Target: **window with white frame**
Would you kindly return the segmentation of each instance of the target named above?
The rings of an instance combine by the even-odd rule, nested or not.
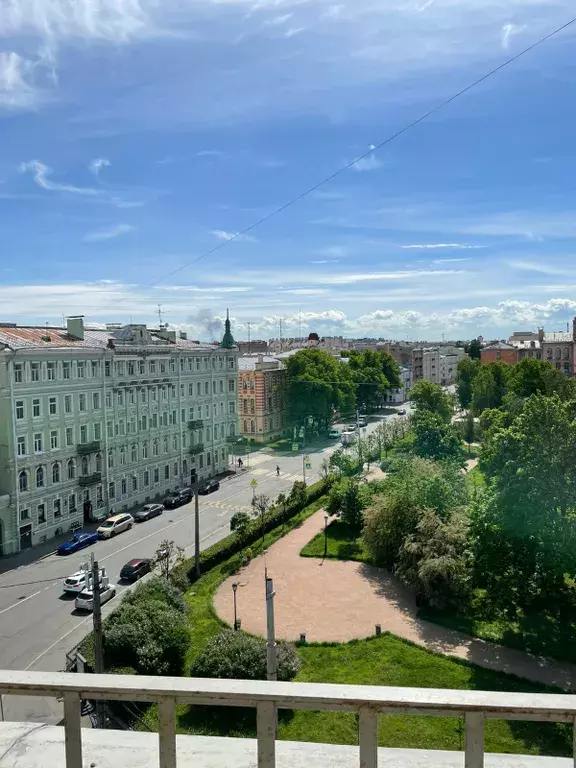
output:
[[[59,462],[55,462],[52,466],[52,483],[58,483],[60,482],[61,474],[61,469],[60,464]]]
[[[58,414],[57,413],[57,398],[55,397],[50,397],[49,400],[49,415],[53,416]]]
[[[62,373],[63,379],[70,379],[71,377],[71,363],[69,362],[63,362],[62,365]]]
[[[34,452],[37,453],[41,453],[43,450],[43,437],[42,433],[35,433],[34,436]]]
[[[47,380],[52,381],[56,379],[56,366],[55,362],[48,362],[47,365]]]
[[[64,396],[64,410],[66,414],[68,414],[72,413],[72,395],[68,394]]]
[[[14,382],[17,383],[22,383],[23,381],[23,365],[19,363],[15,363],[13,367],[14,375]]]
[[[30,514],[29,509],[25,508],[20,510],[20,521],[25,521],[30,520]]]
[[[40,381],[40,363],[31,363],[30,370],[31,376],[31,380],[32,382],[36,382]]]
[[[92,403],[93,409],[97,410],[100,409],[101,405],[101,397],[100,392],[96,391],[92,393]]]
[[[17,456],[26,456],[27,452],[26,438],[25,436],[21,436],[17,438]]]
[[[53,514],[54,518],[60,518],[62,513],[61,506],[61,499],[58,498],[53,500]]]
[[[15,409],[16,419],[19,420],[23,420],[25,417],[24,401],[22,400],[18,400],[15,404]]]
[[[110,482],[108,486],[108,493],[109,499],[114,499],[115,497],[115,484],[114,482]]]
[[[72,480],[76,478],[76,463],[75,459],[70,459],[67,463],[67,475],[69,480]]]
[[[86,401],[86,394],[82,393],[79,396],[78,400],[79,404],[79,411],[84,412],[87,410]]]
[[[77,499],[75,493],[73,493],[69,495],[68,500],[68,509],[70,514],[74,513],[76,510]]]
[[[22,470],[19,474],[19,492],[26,492],[28,489],[28,474],[27,470]]]
[[[37,506],[37,516],[38,524],[41,525],[46,523],[46,515],[45,504],[40,502]]]
[[[36,470],[36,488],[40,488],[44,487],[45,483],[45,474],[43,466],[39,466]]]
[[[77,378],[79,379],[83,379],[85,378],[86,370],[86,365],[84,361],[78,361],[77,364]]]
[[[81,425],[80,428],[80,444],[84,444],[88,442],[88,429],[87,425]]]
[[[50,444],[51,450],[53,450],[58,449],[59,445],[59,434],[57,430],[52,430],[50,433]]]
[[[33,418],[37,418],[41,416],[41,400],[37,398],[32,400],[32,412]]]
[[[93,424],[93,428],[94,440],[101,440],[102,436],[102,425],[100,422],[96,422]]]
[[[137,461],[137,446],[136,444],[132,444],[131,449],[131,459],[132,463],[138,462]]]
[[[122,478],[121,481],[121,493],[122,495],[126,495],[127,493],[127,483],[126,478]]]
[[[142,458],[144,459],[148,459],[148,442],[146,439],[142,444]]]
[[[100,362],[98,361],[91,361],[91,372],[92,378],[99,378],[100,376]]]

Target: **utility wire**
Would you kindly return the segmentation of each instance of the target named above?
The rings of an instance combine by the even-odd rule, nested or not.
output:
[[[250,232],[307,197],[321,187],[339,176],[356,164],[392,142],[401,136],[499,72],[544,43],[576,23],[576,16],[570,20],[539,39],[529,46],[491,70],[403,127],[369,150],[352,161],[344,165],[334,172],[306,190],[275,209],[252,224],[202,253],[197,257],[185,263],[142,287],[141,290],[146,290],[179,273],[190,266],[211,255]]]

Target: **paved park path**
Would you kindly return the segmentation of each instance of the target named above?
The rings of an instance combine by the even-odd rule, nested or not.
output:
[[[217,591],[214,602],[218,615],[229,624],[233,625],[233,599],[232,582],[237,581],[240,585],[237,595],[238,611],[243,629],[250,633],[264,636],[266,629],[264,576],[266,567],[274,581],[276,633],[277,639],[296,640],[305,632],[308,641],[326,641],[341,642],[374,635],[376,624],[381,624],[382,629],[434,651],[468,660],[482,667],[509,673],[540,683],[554,685],[564,689],[576,689],[576,665],[548,660],[468,636],[417,618],[416,606],[411,592],[384,570],[361,563],[300,557],[300,551],[324,526],[324,511],[320,510],[295,530],[275,543],[266,554],[255,559],[239,573],[225,581]]]

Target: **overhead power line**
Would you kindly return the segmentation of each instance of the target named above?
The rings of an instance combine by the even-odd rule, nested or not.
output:
[[[195,258],[168,272],[148,284],[142,286],[141,290],[146,290],[179,273],[192,265],[224,248],[232,242],[242,237],[310,195],[324,185],[335,179],[356,164],[389,144],[485,81],[544,43],[576,23],[576,16],[550,32],[457,92],[403,127],[376,145],[372,145],[371,149],[338,169],[301,193],[286,202],[245,228],[203,252]]]

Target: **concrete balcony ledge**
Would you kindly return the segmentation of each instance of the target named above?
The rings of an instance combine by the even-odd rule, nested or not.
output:
[[[0,723],[0,768],[61,768],[65,765],[64,728],[56,726],[46,726],[36,723],[7,723]],[[159,762],[157,734],[83,729],[84,760],[82,765],[98,768],[117,768],[124,765],[133,768],[158,768]],[[176,736],[178,765],[196,768],[257,768],[257,740],[193,736]],[[358,768],[358,747],[282,741],[277,743],[276,768]],[[463,768],[465,755],[459,752],[379,748],[378,753],[378,768]],[[485,754],[485,768],[569,768],[574,764],[572,759],[514,755]]]

